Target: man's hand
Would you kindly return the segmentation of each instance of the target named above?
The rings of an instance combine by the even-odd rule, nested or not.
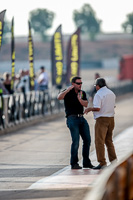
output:
[[[85,100],[82,99],[83,93],[82,91],[79,91],[77,95],[77,97],[80,103],[83,107],[87,107],[88,103],[88,102],[89,101]]]
[[[72,85],[68,87],[67,90],[68,92],[74,88],[74,86]]]
[[[77,96],[79,101],[81,98],[82,100],[82,91],[80,91],[79,93],[78,91],[78,96]]]
[[[93,113],[93,111],[98,112],[100,111],[100,108],[88,107],[90,108],[86,108],[84,112],[84,114],[88,114],[87,113],[92,111]]]
[[[92,108],[86,108],[84,112],[84,114],[86,114],[91,111],[92,111]]]
[[[67,89],[60,93],[57,97],[58,100],[60,100],[64,99],[65,95],[71,90],[75,87],[72,85],[67,88]]]

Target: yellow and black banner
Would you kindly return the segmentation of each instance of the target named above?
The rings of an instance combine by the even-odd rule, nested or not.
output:
[[[31,27],[30,22],[28,22],[29,26],[29,35],[28,39],[29,45],[29,62],[30,68],[29,72],[30,82],[30,90],[34,90],[34,80],[35,76],[34,71],[34,54],[33,41],[31,31]]]
[[[4,17],[6,10],[2,10],[4,11],[0,12],[0,48],[1,50],[2,40],[3,31],[4,23]]]
[[[15,49],[14,34],[14,18],[12,18],[11,29],[11,87],[12,91],[14,91],[14,87],[15,73]]]
[[[52,84],[57,86],[57,88],[61,88],[62,87],[63,79],[63,48],[62,39],[61,24],[56,30],[53,36],[51,43],[51,55],[52,65],[51,70],[52,80]]]
[[[70,84],[72,78],[76,76],[79,76],[80,72],[80,28],[78,28],[76,32],[72,34],[69,40],[67,50],[67,69],[66,80],[67,84]]]

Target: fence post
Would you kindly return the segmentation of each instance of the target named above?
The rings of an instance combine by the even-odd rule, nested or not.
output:
[[[8,127],[9,123],[8,109],[9,96],[6,95],[6,96],[1,97],[3,98],[3,111],[2,112],[3,116],[4,120],[3,118],[4,128]]]

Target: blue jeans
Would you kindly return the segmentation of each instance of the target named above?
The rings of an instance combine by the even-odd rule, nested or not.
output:
[[[90,132],[89,126],[85,118],[83,117],[72,116],[68,116],[67,121],[67,127],[69,128],[71,135],[72,140],[71,149],[71,155],[70,164],[73,165],[77,163],[78,163],[78,152],[80,135],[83,141],[82,153],[83,159],[83,165],[87,165],[91,162],[89,158],[89,153],[91,141]]]
[[[46,85],[40,85],[39,88],[40,91],[44,91],[48,89],[48,86]]]

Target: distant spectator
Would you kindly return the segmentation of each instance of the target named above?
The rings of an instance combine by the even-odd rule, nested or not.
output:
[[[11,94],[13,93],[13,92],[11,88],[11,83],[10,74],[6,72],[3,74],[4,82],[3,80],[3,84],[8,91],[10,95]]]
[[[89,94],[89,101],[92,101],[94,96],[95,95],[97,91],[96,92],[96,87],[92,86],[92,87]],[[100,78],[100,74],[99,73],[95,73],[94,78],[95,81],[97,78]]]
[[[2,80],[0,80],[0,88],[2,92],[2,94],[6,94],[4,95],[9,94],[8,90],[6,89],[4,85]]]
[[[44,91],[48,89],[48,75],[46,71],[45,73],[45,67],[43,66],[41,66],[40,69],[41,70],[40,74],[38,78],[39,89],[40,91]]]
[[[36,78],[36,75],[34,75],[34,89],[35,91],[39,90],[39,86],[38,82]]]
[[[27,91],[28,93],[30,89],[29,88],[29,71],[28,70],[26,71],[27,70],[23,71],[25,70],[20,70],[19,75],[19,81],[16,87],[17,91],[23,92],[25,94]]]

